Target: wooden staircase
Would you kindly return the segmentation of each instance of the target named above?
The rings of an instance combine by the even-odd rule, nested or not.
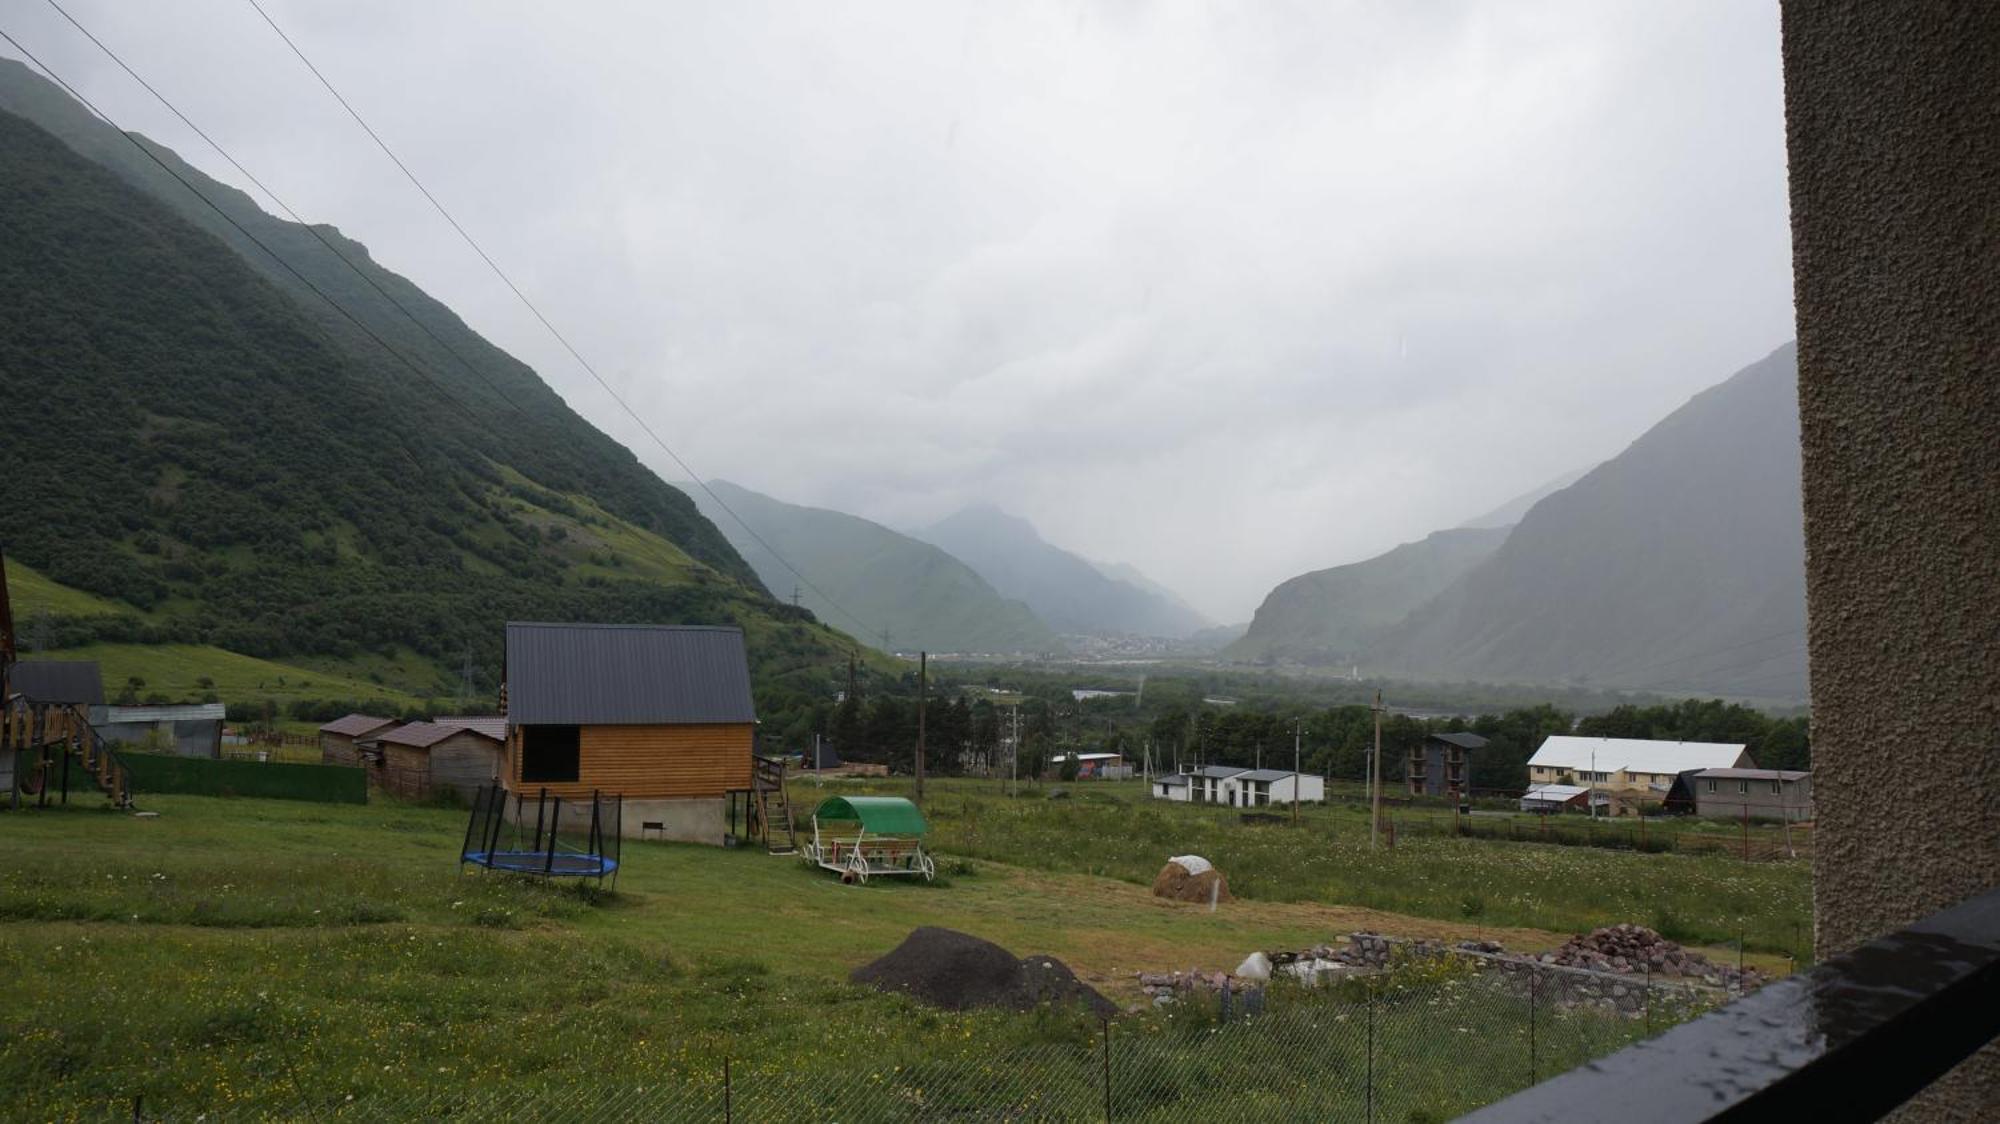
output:
[[[771,854],[793,854],[798,852],[798,842],[785,782],[786,767],[783,759],[755,755],[753,759],[752,785],[748,807],[748,828],[751,837],[761,840]]]
[[[79,764],[81,776],[110,798],[114,807],[131,810],[133,801],[129,771],[116,753],[91,724],[82,708],[68,704],[39,703],[17,694],[0,703],[0,754],[9,773],[19,770],[0,797],[0,804],[17,807],[21,796],[32,797],[40,807],[49,804],[52,790],[60,785],[62,798],[66,801],[69,759],[73,754]]]

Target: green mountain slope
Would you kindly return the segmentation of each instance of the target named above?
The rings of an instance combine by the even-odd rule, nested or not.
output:
[[[1377,668],[1428,675],[1539,681],[1570,680],[1604,685],[1775,697],[1803,697],[1806,688],[1804,574],[1795,345],[1789,344],[1683,405],[1614,458],[1533,506],[1497,551],[1380,640],[1371,651]]]
[[[494,434],[480,445],[489,454],[504,446],[504,461],[549,490],[590,495],[612,515],[673,541],[692,557],[724,574],[748,581],[751,571],[686,497],[640,463],[632,453],[576,415],[533,371],[471,330],[457,315],[406,279],[374,262],[366,248],[325,224],[314,228],[335,249],[331,251],[305,227],[267,214],[247,195],[205,175],[165,147],[137,138],[169,168],[200,190],[199,197],[63,91],[19,62],[0,58],[0,109],[21,115],[235,249],[245,262],[296,301],[297,309],[361,363],[377,367],[388,377],[409,380],[408,370],[312,292],[299,276],[327,294],[403,355],[410,358],[461,405],[473,424]],[[206,197],[292,267],[288,271],[200,198]]]
[[[864,519],[834,511],[790,504],[718,479],[709,486],[768,543],[809,577],[812,583],[863,623],[850,620],[801,583],[781,562],[695,488],[690,493],[772,591],[788,595],[797,587],[800,603],[824,621],[845,626],[866,643],[881,647],[880,630],[887,629],[894,649],[908,651],[1008,653],[1057,651],[1060,646],[1053,632],[1021,602],[1004,599],[978,574],[943,550]]]
[[[501,622],[509,618],[737,622],[751,633],[763,706],[783,708],[821,697],[850,644],[800,611],[771,601],[720,535],[672,488],[618,483],[644,469],[602,435],[562,452],[550,431],[458,409],[401,367],[337,334],[225,245],[160,202],[21,118],[0,112],[0,288],[9,314],[0,321],[0,481],[0,542],[47,581],[131,608],[129,612],[60,615],[52,622],[58,648],[99,642],[210,645],[253,656],[362,661],[402,650],[455,670],[469,649],[487,686],[497,681]],[[423,693],[435,683],[388,684]],[[599,465],[606,447],[624,460]]]
[[[968,564],[1005,597],[1020,599],[1060,634],[1113,635],[1184,638],[1212,624],[1189,608],[1123,580],[1109,577],[1088,560],[1044,541],[1031,523],[990,506],[973,506],[914,534]]]
[[[1274,588],[1259,607],[1246,633],[1222,652],[1225,658],[1249,662],[1280,660],[1311,664],[1341,664],[1359,660],[1370,643],[1413,610],[1438,595],[1499,547],[1510,531],[1502,528],[1464,528],[1437,532],[1420,541],[1403,544],[1381,555],[1356,563],[1312,572],[1290,579]]]

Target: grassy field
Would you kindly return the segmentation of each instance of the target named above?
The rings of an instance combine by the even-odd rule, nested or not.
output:
[[[31,639],[33,622],[38,614],[79,617],[106,616],[122,613],[144,616],[135,609],[58,583],[10,557],[6,564],[6,586],[23,644]]]
[[[226,702],[260,702],[268,698],[282,707],[297,699],[384,699],[398,708],[426,706],[425,700],[364,678],[250,657],[207,645],[151,645],[102,643],[47,653],[51,659],[95,660],[100,664],[107,697],[115,697],[133,676],[145,681],[136,691],[141,698],[157,692],[176,700],[200,699],[211,692]]]
[[[160,1111],[300,1115],[308,1105],[372,1104],[388,1115],[442,1090],[558,1088],[712,1090],[720,1057],[737,1058],[745,1097],[789,1090],[786,1106],[862,1080],[846,1105],[886,1105],[867,1077],[938,1104],[1092,1085],[1095,1026],[1064,1015],[947,1014],[849,986],[844,977],[924,923],[964,929],[1023,953],[1050,952],[1120,1002],[1135,1001],[1134,971],[1230,967],[1251,949],[1307,946],[1362,928],[1418,937],[1490,936],[1522,950],[1553,945],[1562,933],[1452,917],[1416,918],[1286,891],[1258,863],[1297,867],[1306,886],[1328,884],[1310,856],[1263,842],[1270,829],[1228,828],[1194,813],[1176,834],[1237,867],[1247,899],[1217,909],[1164,903],[1133,882],[1043,862],[1016,864],[962,858],[968,851],[1088,838],[1072,863],[1122,874],[1128,848],[1104,832],[1137,810],[1080,801],[1014,801],[1016,826],[1002,829],[997,799],[962,791],[933,800],[946,874],[937,885],[884,882],[849,888],[782,856],[682,845],[630,844],[616,893],[596,897],[456,870],[463,813],[393,804],[350,807],[169,796],[142,797],[155,819],[84,809],[0,815],[0,1006],[0,1072],[22,1117],[94,1116],[142,1095]],[[1206,1096],[1236,1095],[1283,1022],[1253,1032],[1230,1026],[1246,1053],[1233,1070],[1211,1048],[1216,1027],[1145,1018],[1117,1030],[1128,1117],[1184,1110]],[[1490,998],[1452,1010],[1413,1000],[1407,1025],[1385,1022],[1380,1046],[1412,1057],[1476,1026],[1489,1057],[1452,1056],[1460,1078],[1438,1088],[1410,1079],[1411,1119],[1439,1118],[1524,1083],[1518,1005]],[[1597,1022],[1576,1037],[1579,1060],[1639,1033],[1623,1021]],[[897,1114],[827,1104],[796,1118],[887,1119]],[[1353,1068],[1341,1037],[1318,1033],[1330,1069]],[[996,1057],[1020,1062],[996,1076]]]
[[[1723,855],[1655,854],[1458,838],[1440,834],[1406,835],[1392,848],[1369,847],[1367,808],[1345,804],[1302,808],[1300,826],[1244,826],[1233,809],[1180,806],[1149,800],[1140,782],[1084,782],[1062,786],[1066,799],[1046,800],[1047,789],[1027,787],[1021,800],[1007,800],[993,781],[933,780],[927,807],[941,850],[1038,869],[1074,871],[1149,885],[1166,855],[1194,852],[1222,867],[1235,894],[1271,902],[1334,901],[1419,917],[1571,932],[1627,921],[1648,925],[1683,943],[1733,949],[1739,937],[1769,965],[1809,956],[1810,873],[1806,863],[1746,863]],[[896,778],[797,785],[805,805],[818,795],[849,791],[909,792],[909,781]]]

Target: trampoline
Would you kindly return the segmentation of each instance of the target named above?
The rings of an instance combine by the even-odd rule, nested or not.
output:
[[[537,877],[560,878],[615,878],[620,865],[622,801],[618,795],[606,796],[594,791],[589,798],[564,799],[540,789],[532,803],[522,793],[510,793],[498,786],[484,786],[477,792],[461,852],[461,868],[468,866]]]

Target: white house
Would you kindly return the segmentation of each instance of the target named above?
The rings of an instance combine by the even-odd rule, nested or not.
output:
[[[1125,764],[1122,754],[1114,752],[1082,752],[1075,754],[1078,764],[1077,775],[1079,779],[1126,779],[1132,776],[1133,770]],[[1050,758],[1051,767],[1059,774],[1070,758],[1071,754],[1057,754]]]
[[[1577,785],[1633,795],[1653,794],[1662,798],[1680,773],[1690,770],[1755,767],[1744,744],[1562,736],[1549,736],[1528,762],[1530,785],[1557,784]]]
[[[1325,801],[1325,782],[1321,776],[1271,769],[1245,769],[1240,767],[1211,765],[1187,774],[1175,774],[1155,779],[1150,794],[1155,798],[1184,802],[1209,803],[1235,807],[1253,807],[1291,804],[1295,796],[1299,802],[1317,803]]]

